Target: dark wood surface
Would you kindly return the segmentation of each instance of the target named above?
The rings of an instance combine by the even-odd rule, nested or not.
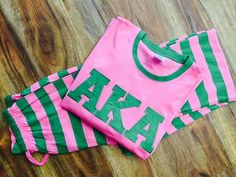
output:
[[[230,0],[106,0],[51,0],[46,1],[38,0],[0,0],[0,112],[5,107],[4,99],[6,95],[18,92],[43,77],[59,70],[74,66],[84,61],[104,31],[111,18],[117,16],[123,16],[144,29],[154,41],[158,43],[172,39],[178,36],[216,27],[235,82],[236,80],[236,0]],[[199,176],[206,177],[211,176],[236,177],[236,102],[228,106],[221,108],[213,112],[177,133],[162,141],[158,149],[151,158],[145,161],[140,160],[134,157],[126,157],[121,151],[114,147],[103,146],[69,154],[50,157],[46,165],[39,168],[30,164],[23,155],[13,156],[10,150],[10,141],[8,129],[5,121],[0,120],[0,176],[18,176],[22,177],[31,176],[109,176],[131,177],[135,176],[146,177],[151,176],[176,177]],[[40,159],[41,154],[36,154],[36,158]]]

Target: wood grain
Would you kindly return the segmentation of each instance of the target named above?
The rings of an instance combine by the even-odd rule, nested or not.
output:
[[[123,16],[139,26],[148,33],[153,40],[158,43],[174,38],[178,36],[215,27],[217,30],[227,58],[233,78],[236,84],[236,52],[235,48],[236,42],[236,27],[235,23],[236,15],[236,0],[230,0],[121,0],[59,0],[55,1],[51,0],[44,1],[40,0],[0,0],[0,77],[0,111],[5,107],[4,99],[6,95],[18,92],[43,77],[59,70],[74,66],[84,61],[106,28],[112,17]],[[13,156],[10,151],[10,140],[6,122],[1,119],[0,124],[0,176],[88,176],[140,176],[144,177],[153,176],[167,177],[184,176],[204,177],[213,176],[232,177],[236,176],[236,102],[227,106],[219,109],[211,113],[163,141],[152,157],[145,161],[140,160],[134,157],[125,157],[120,150],[114,147],[104,146],[64,155],[52,156],[45,166],[39,168],[30,164],[23,155]],[[41,158],[41,154],[36,154],[36,158]]]

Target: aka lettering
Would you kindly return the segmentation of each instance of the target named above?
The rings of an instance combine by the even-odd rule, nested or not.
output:
[[[96,107],[97,104],[105,86],[109,84],[110,80],[99,72],[94,69],[90,73],[90,77],[82,83],[73,91],[69,92],[68,96],[75,100],[76,102],[80,102],[83,94],[89,99],[83,105],[84,108],[88,110],[92,114],[94,114],[97,118],[106,123],[111,127],[131,141],[135,143],[138,138],[138,134],[146,138],[141,142],[139,146],[149,153],[153,152],[153,145],[157,132],[159,124],[164,121],[164,117],[159,114],[151,108],[147,107],[144,114],[134,126],[128,130],[125,129],[123,125],[122,120],[121,110],[129,108],[137,108],[141,105],[141,101],[140,101],[125,91],[117,85],[113,86],[112,93],[103,106],[100,110],[97,110]],[[109,119],[109,114],[112,113],[112,119]],[[148,130],[144,129],[148,126]]]

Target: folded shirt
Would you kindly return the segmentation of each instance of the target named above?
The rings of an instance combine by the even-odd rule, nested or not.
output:
[[[181,112],[181,108],[187,100],[189,96],[196,88],[202,80],[201,75],[201,71],[194,61],[193,57],[188,55],[180,54],[172,50],[167,50],[163,49],[151,41],[145,32],[127,20],[121,17],[117,17],[111,21],[106,31],[88,57],[70,88],[68,94],[64,98],[62,102],[63,107],[108,136],[115,140],[123,146],[141,158],[146,159],[152,154],[165,134],[173,119]]]

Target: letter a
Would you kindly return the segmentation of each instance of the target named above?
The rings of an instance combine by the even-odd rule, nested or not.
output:
[[[139,134],[145,137],[145,140],[142,141],[140,145],[140,147],[150,153],[153,151],[153,144],[157,133],[158,127],[159,124],[163,122],[164,118],[159,114],[149,107],[147,107],[147,109],[145,111],[145,115],[129,130],[124,133],[124,136],[133,142],[136,142]],[[148,126],[149,124],[149,126],[148,130],[144,130],[146,129],[144,128]]]
[[[93,114],[96,110],[96,105],[98,101],[104,86],[108,84],[110,80],[96,70],[94,68],[90,73],[91,76],[87,79],[74,90],[69,92],[68,96],[78,102],[81,100],[81,96],[84,95],[89,98],[89,100],[83,104],[83,107],[87,109],[89,112]],[[92,91],[88,90],[91,89],[93,86],[93,90]]]

